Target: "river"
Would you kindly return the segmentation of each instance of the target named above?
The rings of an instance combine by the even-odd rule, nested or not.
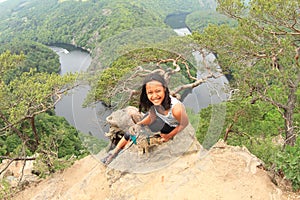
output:
[[[185,97],[183,101],[186,106],[190,108],[196,113],[197,113],[203,108],[207,107],[211,104],[217,104],[224,101],[228,100],[228,95],[225,88],[228,83],[228,81],[225,75],[221,76],[217,78],[212,78],[197,87],[193,88]],[[185,23],[186,16],[190,13],[184,12],[183,13],[173,14],[168,15],[165,21],[176,33],[179,36],[184,36],[192,34],[190,30]],[[204,78],[207,74],[207,70],[200,68],[203,59],[199,51],[194,51],[192,53],[197,63],[197,67],[199,67],[197,74],[197,79]],[[205,58],[206,63],[212,63],[216,58],[211,52]],[[219,65],[218,67],[220,70],[221,68]],[[214,75],[220,75],[219,73]]]
[[[61,101],[59,101],[55,108],[55,111],[58,116],[62,116],[66,118],[66,120],[78,130],[86,134],[90,134],[98,138],[105,139],[104,133],[109,128],[105,126],[105,117],[111,113],[110,110],[100,103],[93,107],[82,108],[82,105],[87,94],[90,89],[89,85],[83,85],[73,90],[67,95],[63,97]],[[50,46],[51,49],[56,52],[59,56],[61,67],[61,76],[69,72],[79,72],[86,71],[90,64],[92,59],[90,55],[86,52],[79,49],[74,49],[69,51],[63,48],[54,46]]]

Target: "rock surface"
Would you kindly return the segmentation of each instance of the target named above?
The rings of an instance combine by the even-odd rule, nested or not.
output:
[[[145,129],[139,133],[136,143],[120,153],[108,166],[104,166],[100,160],[106,155],[105,149],[97,155],[89,156],[78,161],[72,166],[63,172],[54,175],[34,186],[30,187],[16,195],[13,199],[20,200],[55,200],[59,199],[66,200],[92,200],[96,199],[117,200],[154,200],[158,199],[169,200],[242,200],[289,200],[300,199],[300,195],[289,196],[273,184],[266,171],[260,168],[262,162],[249,152],[246,148],[229,146],[220,141],[208,151],[202,148],[195,137],[193,127],[190,125],[168,142],[158,145],[149,143],[150,132]],[[134,124],[132,116],[137,116],[138,110],[134,108],[128,108],[114,112],[106,119],[110,126],[109,137],[116,139],[119,132],[126,132],[126,128]]]
[[[153,133],[149,130],[145,129],[141,131],[137,140],[136,145],[127,145],[131,147],[129,148],[125,147],[125,151],[120,152],[118,156],[109,164],[109,167],[122,172],[131,173],[147,173],[155,171],[163,168],[171,164],[180,158],[182,155],[189,154],[200,151],[201,150],[201,146],[194,135],[195,131],[190,123],[183,131],[179,133],[171,140],[166,143],[162,143],[154,145],[147,145],[147,135],[149,136]],[[100,160],[103,155],[101,154],[97,156]],[[145,153],[145,148],[148,150]]]
[[[260,160],[248,152],[246,148],[229,146],[219,141],[215,146],[208,151],[202,149],[196,152],[181,155],[179,158],[163,168],[151,172],[143,173],[129,173],[125,171],[120,171],[102,164],[97,156],[90,156],[78,161],[71,167],[65,171],[43,181],[36,186],[32,186],[19,194],[13,198],[17,200],[32,199],[40,200],[43,199],[51,200],[58,199],[83,200],[96,199],[119,200],[152,199],[180,199],[197,200],[201,199],[208,200],[251,200],[264,200],[299,199],[300,196],[289,197],[273,184],[265,171],[259,168]]]

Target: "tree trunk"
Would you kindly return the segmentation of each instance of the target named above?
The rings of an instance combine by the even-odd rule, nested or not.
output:
[[[297,86],[291,82],[289,83],[290,93],[288,97],[288,100],[286,109],[284,109],[285,128],[286,132],[286,136],[285,145],[289,145],[293,146],[295,143],[296,139],[296,135],[294,134],[293,115],[296,103],[297,98],[296,94]]]
[[[285,144],[287,145],[291,145],[292,147],[295,143],[296,139],[296,135],[294,133],[293,120],[293,116],[292,111],[289,111],[292,109],[288,109],[288,111],[287,109],[284,115],[285,115],[285,125],[286,135]]]
[[[35,144],[36,150],[39,144],[39,137],[36,129],[35,122],[35,117],[34,116],[30,118],[30,122],[31,124],[32,130],[34,134],[35,142]]]

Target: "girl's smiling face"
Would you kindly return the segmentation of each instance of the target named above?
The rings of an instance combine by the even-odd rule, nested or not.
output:
[[[158,81],[157,81],[154,80],[147,83],[146,84],[146,93],[149,100],[156,106],[161,105],[165,97],[165,89],[162,84]]]

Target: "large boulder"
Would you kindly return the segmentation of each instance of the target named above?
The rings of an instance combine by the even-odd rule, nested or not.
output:
[[[128,129],[132,126],[137,122],[141,120],[142,116],[141,112],[140,114],[137,108],[132,106],[127,106],[129,107],[115,111],[109,115],[106,119],[106,121],[109,125],[109,131],[104,135],[109,138],[110,142],[107,149],[108,151],[114,148],[126,132],[128,132]]]
[[[137,139],[136,144],[129,143],[108,166],[109,167],[120,171],[124,171],[134,173],[143,173],[160,169],[168,165],[176,160],[182,155],[188,153],[200,151],[201,146],[196,139],[195,135],[195,131],[190,123],[185,129],[174,136],[174,138],[164,143],[160,142],[160,138],[156,138],[157,133],[153,133],[147,128],[142,128],[140,132],[137,135]],[[133,125],[135,124],[133,119],[141,119],[141,114],[139,114],[137,109],[133,107],[129,107],[114,112],[106,118],[110,126],[110,131],[105,135],[110,136],[111,144],[115,145],[116,140]],[[101,152],[99,157],[103,156],[103,152]]]

